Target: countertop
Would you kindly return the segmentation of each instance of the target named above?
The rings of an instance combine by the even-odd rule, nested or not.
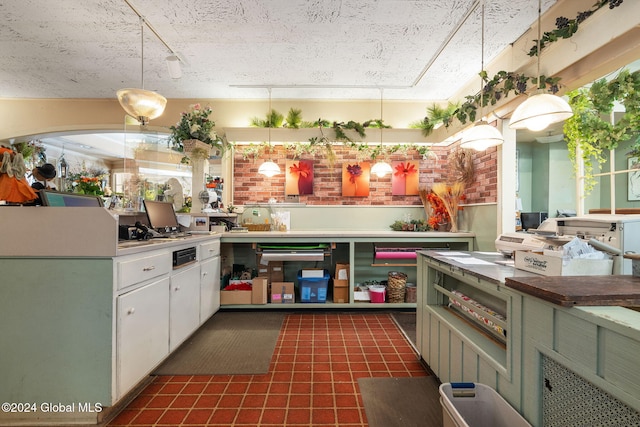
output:
[[[443,241],[454,238],[457,239],[473,239],[476,233],[468,232],[456,232],[458,233],[429,231],[427,232],[413,232],[382,230],[337,230],[292,230],[283,232],[279,231],[223,232],[222,237],[222,242],[257,242],[292,239],[319,239],[337,241],[344,241],[361,239],[371,241],[372,238],[380,238],[388,241],[392,240],[399,241],[414,241],[417,239],[427,239]]]
[[[212,233],[210,234],[206,234],[188,235],[184,237],[170,238],[156,238],[148,240],[131,240],[119,241],[118,244],[117,255],[120,256],[134,254],[152,250],[181,247],[194,245],[211,240],[219,239],[222,233]]]
[[[628,275],[611,275],[609,276],[564,276],[560,277],[546,276],[507,278],[506,282],[507,286],[522,292],[562,306],[640,306],[640,278]]]
[[[450,268],[458,269],[481,279],[497,284],[504,284],[507,278],[520,277],[524,278],[531,277],[540,277],[539,275],[522,270],[516,269],[512,258],[508,258],[497,252],[473,252],[451,251],[420,251],[419,253],[442,264]]]

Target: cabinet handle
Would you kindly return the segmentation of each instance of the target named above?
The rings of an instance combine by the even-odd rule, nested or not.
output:
[[[179,291],[180,290],[180,286],[176,286],[174,289],[175,291]]]
[[[130,308],[127,310],[127,314],[130,315],[134,314],[135,312],[135,308],[131,307],[133,308]]]
[[[202,277],[206,277],[208,273],[206,271],[202,273]]]
[[[155,269],[155,266],[149,266],[151,267],[147,267],[143,268],[143,271],[151,271]]]

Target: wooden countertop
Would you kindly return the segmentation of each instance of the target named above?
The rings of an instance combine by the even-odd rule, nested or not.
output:
[[[506,278],[506,286],[564,307],[573,306],[640,306],[640,278],[628,275],[612,275],[610,276],[566,276],[558,277],[550,276],[520,277]]]

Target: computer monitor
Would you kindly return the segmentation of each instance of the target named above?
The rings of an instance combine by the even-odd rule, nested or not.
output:
[[[172,203],[166,202],[144,200],[143,202],[150,227],[161,232],[165,232],[178,231],[179,225],[175,211]]]
[[[41,189],[39,192],[42,203],[43,206],[64,207],[102,207],[104,206],[102,197],[97,195],[89,195],[74,193],[62,192],[46,189]]]
[[[548,219],[548,212],[521,212],[520,216],[521,216],[522,227],[524,230],[533,229],[537,229],[541,223]]]

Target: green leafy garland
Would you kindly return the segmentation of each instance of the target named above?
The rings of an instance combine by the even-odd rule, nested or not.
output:
[[[574,166],[574,171],[577,172],[576,149],[581,149],[581,158],[584,164],[584,182],[585,194],[589,194],[597,183],[593,175],[594,161],[600,169],[607,159],[606,155],[609,150],[614,149],[622,142],[627,141],[636,133],[636,140],[628,156],[636,156],[640,154],[640,138],[637,134],[640,127],[640,70],[632,73],[627,70],[622,70],[614,80],[601,79],[593,83],[590,88],[581,88],[568,93],[570,105],[574,111],[574,115],[565,121],[563,129],[569,152],[569,157]],[[625,111],[621,118],[615,123],[611,123],[610,117],[615,102],[623,104]]]
[[[560,39],[567,39],[572,37],[578,30],[580,24],[598,10],[607,5],[612,9],[619,6],[623,3],[623,0],[598,0],[592,7],[590,10],[579,12],[574,20],[561,16],[556,19],[556,29],[544,33],[540,39],[540,50],[544,49],[549,44],[557,41]],[[538,53],[538,43],[535,39],[535,44],[530,50],[528,54],[530,56],[536,56]]]

